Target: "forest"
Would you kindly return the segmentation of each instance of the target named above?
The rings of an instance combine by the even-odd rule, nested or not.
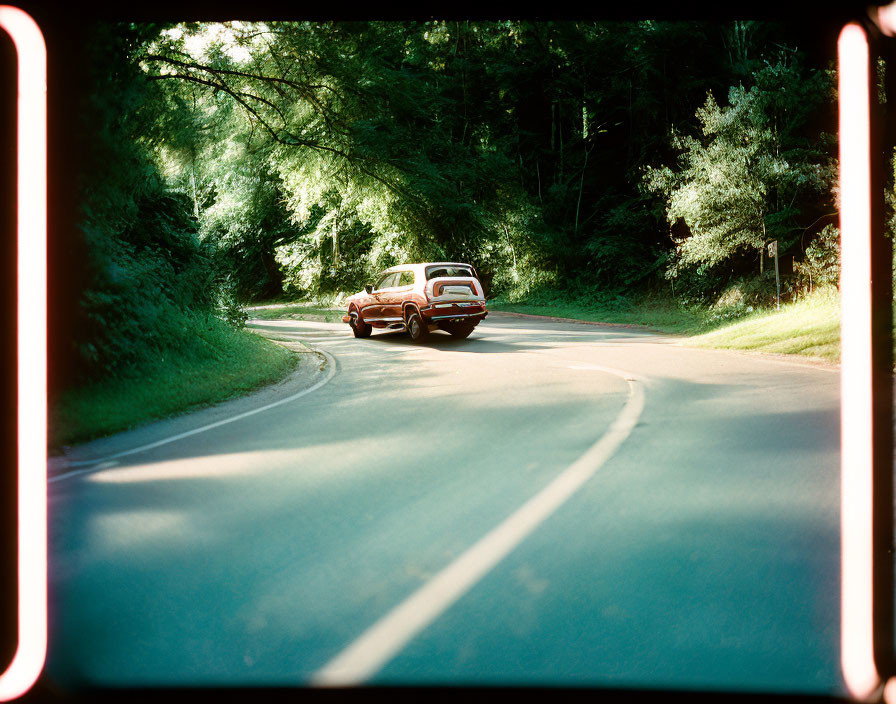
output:
[[[784,24],[748,21],[428,21],[269,22],[98,24],[92,30],[79,123],[86,153],[79,182],[78,233],[88,260],[71,307],[74,333],[70,350],[80,380],[135,372],[152,359],[213,343],[208,331],[217,326],[242,327],[247,303],[275,300],[335,301],[360,289],[382,268],[409,261],[448,260],[473,263],[491,299],[504,301],[668,299],[680,306],[723,306],[731,317],[775,301],[775,273],[767,247],[776,241],[785,298],[838,282],[835,71],[831,58],[805,49]]]

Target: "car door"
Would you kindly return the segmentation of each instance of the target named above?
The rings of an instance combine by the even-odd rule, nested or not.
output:
[[[364,307],[363,316],[366,322],[372,322],[381,320],[384,316],[383,309],[386,294],[398,277],[397,272],[388,272],[381,274],[374,285],[370,298],[370,302]]]
[[[402,305],[404,301],[413,288],[414,278],[412,271],[397,272],[396,277],[391,283],[389,288],[382,293],[381,301],[382,303],[382,317],[396,322],[402,320]]]

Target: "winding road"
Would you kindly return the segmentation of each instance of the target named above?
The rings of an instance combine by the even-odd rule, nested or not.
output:
[[[51,476],[51,631],[48,674],[65,686],[440,684],[621,687],[844,694],[839,671],[839,374],[837,368],[768,356],[688,348],[669,338],[634,329],[493,314],[464,341],[439,332],[417,346],[403,333],[374,332],[370,339],[354,339],[344,324],[286,320],[250,321],[250,326],[279,339],[304,339],[329,359],[310,387],[283,388],[79,447]]]

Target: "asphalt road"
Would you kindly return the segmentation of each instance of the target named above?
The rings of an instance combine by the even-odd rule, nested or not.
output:
[[[298,336],[330,356],[317,387],[298,394],[288,387],[213,410],[215,420],[258,412],[96,465],[89,462],[202,427],[206,416],[189,416],[79,448],[71,456],[85,463],[55,467],[51,492],[51,631],[49,675],[66,686],[226,685],[379,684],[555,685],[823,693],[844,693],[839,670],[839,380],[838,369],[764,356],[686,348],[667,338],[632,329],[493,315],[465,341],[436,332],[425,345],[414,345],[404,333],[380,333],[356,341],[345,324],[257,320],[252,324],[284,339]],[[273,399],[292,399],[259,411]]]

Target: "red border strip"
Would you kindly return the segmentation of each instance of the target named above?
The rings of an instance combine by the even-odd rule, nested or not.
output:
[[[12,663],[0,677],[0,700],[5,701],[22,695],[34,685],[44,666],[47,647],[47,487],[46,481],[47,397],[46,371],[47,367],[47,277],[46,272],[47,168],[46,46],[40,29],[29,15],[16,7],[0,6],[0,27],[12,38],[18,57],[18,130],[17,259],[18,503],[18,645]]]
[[[874,633],[873,472],[871,235],[872,223],[871,107],[868,36],[860,24],[850,23],[843,28],[838,39],[838,77],[841,213],[841,547],[841,663],[844,680],[851,695],[864,701],[879,693],[881,676],[875,663]]]

